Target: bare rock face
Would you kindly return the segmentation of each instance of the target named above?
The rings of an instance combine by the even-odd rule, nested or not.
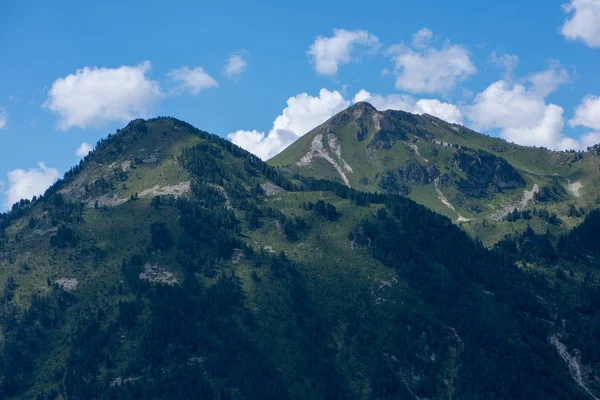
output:
[[[432,183],[440,174],[439,169],[435,166],[430,164],[430,165],[425,166],[416,161],[412,160],[397,170],[400,179],[405,182],[415,185],[424,185]]]
[[[267,183],[263,183],[260,185],[264,192],[267,197],[269,197],[277,195],[283,192],[285,190],[280,187],[270,182],[265,182]]]
[[[425,166],[415,160],[411,160],[404,165],[404,166],[393,171],[389,171],[382,175],[379,185],[382,190],[383,191],[388,194],[408,195],[411,191],[409,185],[425,185],[433,183],[440,175],[440,171],[436,166],[429,164]]]
[[[461,149],[454,155],[454,167],[465,174],[466,178],[459,180],[458,186],[465,196],[479,198],[487,197],[489,198],[493,197],[494,193],[502,191],[504,189],[513,189],[525,187],[525,181],[518,171],[503,158],[494,155],[483,151],[465,150]]]
[[[75,290],[78,284],[78,280],[74,278],[60,278],[55,281],[55,282],[60,288],[68,292]]]
[[[158,266],[147,263],[144,266],[144,271],[139,274],[139,278],[153,283],[160,283],[170,285],[175,285],[179,282],[172,273],[165,270]]]

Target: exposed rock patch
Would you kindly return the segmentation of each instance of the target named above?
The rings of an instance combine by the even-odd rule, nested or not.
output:
[[[120,377],[116,377],[110,384],[110,388],[119,387],[123,384],[129,383],[130,382],[134,382],[140,379],[139,377],[132,377],[124,379]]]
[[[582,369],[580,361],[580,356],[577,352],[575,355],[571,355],[564,344],[560,342],[559,337],[555,334],[550,337],[550,341],[555,347],[558,353],[561,358],[565,363],[572,377],[578,385],[594,399],[599,400],[590,390],[586,385],[583,378]]]
[[[153,283],[158,283],[170,285],[174,285],[178,283],[178,281],[171,272],[167,271],[163,269],[158,266],[147,263],[144,266],[144,271],[139,274],[139,278]]]
[[[515,203],[511,203],[501,207],[500,209],[495,211],[487,217],[489,220],[497,222],[503,220],[510,213],[516,209],[518,211],[522,211],[526,209],[528,205],[534,198],[537,193],[539,193],[540,189],[538,185],[535,183],[531,190],[524,190],[522,199]]]
[[[218,191],[221,196],[225,199],[225,207],[228,209],[232,209],[231,202],[227,193],[225,189],[221,186],[216,184],[211,183],[207,184],[212,187]]]
[[[313,157],[321,157],[331,164],[337,171],[340,175],[344,183],[350,188],[351,184],[344,171],[348,172],[352,172],[351,167],[340,158],[344,166],[343,168],[323,146],[323,134],[316,134],[311,144],[311,149],[295,164],[301,167],[311,165]],[[335,140],[328,138],[328,145],[329,147],[329,142],[336,143]],[[328,133],[328,136],[333,135],[332,133]],[[339,147],[339,142],[337,144]],[[341,155],[341,148],[340,153]]]
[[[568,190],[576,197],[581,197],[581,189],[583,188],[583,184],[579,181],[572,182],[568,179]]]
[[[272,247],[273,246],[264,246],[263,248],[266,252],[271,253],[275,253],[275,252]]]
[[[239,263],[244,257],[244,252],[240,249],[234,249],[234,251],[232,257],[232,264],[239,264]]]
[[[441,189],[439,181],[439,177],[434,180],[434,187],[436,191],[439,200],[448,208],[457,214],[458,217],[456,221],[457,223],[464,222],[469,222],[470,220],[460,215],[456,209],[455,208],[444,195]]]
[[[267,183],[263,183],[260,185],[263,190],[264,191],[266,196],[269,197],[277,195],[285,191],[284,190],[284,189],[270,182],[265,182]]]
[[[177,198],[183,196],[191,191],[191,185],[189,181],[174,185],[166,186],[161,189],[159,185],[157,185],[151,189],[147,189],[143,191],[138,195],[141,197],[151,196],[166,195],[171,195]]]
[[[191,185],[189,181],[174,185],[166,186],[162,188],[158,185],[152,188],[143,191],[139,193],[139,197],[158,196],[162,196],[171,195],[177,198],[191,192]],[[122,204],[128,201],[130,198],[119,198],[116,194],[105,194],[90,200],[86,203],[88,208],[94,208],[97,202],[99,207],[114,207]]]
[[[60,288],[68,292],[75,290],[78,284],[78,280],[74,278],[60,278],[55,281],[55,282]]]
[[[97,202],[99,207],[114,207],[127,202],[128,199],[123,199],[119,198],[116,194],[105,194],[98,197],[87,202],[87,208],[94,208]]]
[[[51,227],[53,228],[45,229],[36,229],[32,231],[32,234],[36,236],[43,236],[54,233],[58,230],[58,227]]]

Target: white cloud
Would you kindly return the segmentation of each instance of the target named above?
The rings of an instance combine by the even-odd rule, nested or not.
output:
[[[136,118],[148,116],[153,105],[161,97],[162,92],[158,82],[150,80],[146,75],[151,66],[150,62],[146,61],[136,66],[123,66],[116,68],[85,67],[65,77],[56,79],[48,92],[48,97],[43,106],[59,115],[58,128],[64,130],[73,127],[99,127],[110,122],[126,122]]]
[[[545,97],[556,90],[561,84],[568,82],[569,78],[569,74],[566,69],[560,67],[558,62],[551,61],[549,69],[529,75],[525,80],[532,83],[534,94],[540,97]]]
[[[80,146],[77,149],[75,153],[79,158],[83,158],[86,156],[93,150],[94,146],[88,143],[84,142],[82,142]]]
[[[46,189],[52,185],[55,181],[59,179],[60,175],[57,169],[47,167],[43,162],[38,162],[38,168],[25,170],[19,169],[12,170],[8,172],[8,189],[5,193],[6,197],[5,207],[9,208],[15,203],[22,199],[30,199],[34,196],[38,196],[44,193]]]
[[[256,131],[239,130],[228,135],[228,137],[232,142],[266,160],[277,154],[300,137],[350,105],[349,101],[345,100],[340,92],[321,89],[317,98],[306,93],[302,93],[288,99],[287,106],[275,120],[272,128],[268,133]]]
[[[441,102],[436,99],[420,99],[415,105],[417,113],[422,114],[429,114],[451,123],[459,124],[463,124],[463,115],[460,109],[455,105],[449,103]]]
[[[526,78],[529,86],[519,83],[512,83],[502,80],[493,83],[481,93],[477,94],[473,103],[467,110],[467,115],[474,124],[476,129],[486,130],[499,129],[502,137],[511,142],[523,145],[548,147],[546,148],[561,150],[582,148],[582,143],[564,136],[562,132],[564,126],[563,109],[557,105],[547,103],[545,97],[551,88],[555,89],[557,84],[552,79],[538,78]],[[531,76],[547,76],[542,73]],[[547,83],[552,80],[552,84]]]
[[[569,40],[582,40],[588,47],[600,47],[600,0],[572,0],[567,4],[563,4],[563,9],[568,15],[561,29],[561,34]]]
[[[429,114],[451,123],[462,124],[464,118],[462,113],[458,107],[452,104],[441,102],[436,99],[421,99],[417,101],[409,95],[392,94],[385,96],[378,94],[372,94],[362,88],[353,98],[353,103],[361,101],[367,101],[379,110],[400,110],[418,114]]]
[[[489,63],[498,67],[504,69],[504,79],[508,81],[512,80],[513,73],[516,68],[520,62],[518,56],[514,55],[506,54],[500,55],[495,51],[493,51],[490,56],[488,60]]]
[[[0,130],[5,129],[7,124],[8,118],[6,110],[5,110],[2,108],[0,108]]]
[[[369,102],[372,105],[377,109],[381,111],[388,110],[399,110],[413,112],[415,105],[415,100],[410,95],[400,94],[393,94],[387,95],[373,94],[362,88],[354,97],[352,102],[355,103],[363,101]]]
[[[568,122],[572,126],[582,126],[596,130],[600,130],[600,97],[589,94],[582,100],[580,105],[576,108],[574,117]]]
[[[584,149],[594,145],[600,143],[600,97],[589,94],[584,97],[580,105],[576,108],[574,117],[568,122],[572,127],[583,126],[594,130],[581,136],[581,147]]]
[[[396,89],[417,93],[446,93],[457,84],[478,71],[470,59],[468,50],[464,47],[459,45],[452,45],[447,41],[440,50],[417,43],[421,46],[412,49],[404,44],[393,45],[387,50],[395,65],[396,83]],[[422,36],[419,32],[414,35],[418,38]]]
[[[582,135],[580,140],[582,149],[586,149],[595,145],[599,143],[600,143],[600,132],[593,132],[586,134]]]
[[[198,95],[203,90],[217,87],[219,86],[218,82],[207,73],[206,73],[202,67],[196,67],[192,69],[186,66],[170,70],[166,76],[172,81],[179,84],[170,92],[174,94],[188,90],[193,95]]]
[[[361,47],[373,50],[379,46],[379,41],[376,36],[364,30],[358,30],[350,31],[342,29],[334,29],[334,35],[331,37],[318,36],[313,43],[308,51],[310,57],[315,69],[318,74],[327,75],[335,75],[341,65],[350,63],[357,56],[354,51],[357,47]]]
[[[413,40],[412,42],[414,47],[419,48],[423,48],[427,46],[433,38],[433,33],[430,29],[426,28],[423,28],[413,34]]]
[[[242,74],[245,70],[247,66],[246,56],[248,52],[243,51],[233,54],[226,60],[225,71],[225,75],[230,79],[237,77]]]

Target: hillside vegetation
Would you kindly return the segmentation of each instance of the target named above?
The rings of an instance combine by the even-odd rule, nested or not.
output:
[[[596,147],[585,153],[551,151],[541,148],[524,147],[477,133],[462,126],[451,124],[429,115],[416,115],[400,111],[379,111],[365,102],[354,105],[308,133],[271,160],[270,165],[283,167],[293,173],[334,180],[359,190],[374,191],[405,196],[455,221],[474,237],[491,246],[508,233],[522,233],[530,225],[537,232],[551,231],[557,234],[563,234],[580,223],[585,214],[596,207],[600,198],[600,158]],[[528,211],[526,224],[508,215],[515,211],[519,212]]]
[[[135,121],[108,138],[40,198],[16,204],[9,213],[0,215],[0,326],[0,397],[11,399],[503,399],[590,399],[600,392],[596,371],[600,356],[597,242],[592,239],[600,230],[598,211],[573,217],[585,222],[567,235],[526,230],[501,237],[493,248],[486,248],[449,219],[410,199],[420,190],[468,191],[475,201],[552,182],[543,164],[528,174],[507,155],[518,148],[507,147],[505,158],[490,149],[437,147],[433,142],[414,140],[420,155],[404,142],[418,136],[399,137],[396,130],[355,129],[336,133],[343,150],[352,139],[369,149],[405,149],[389,155],[388,166],[403,154],[413,164],[399,163],[393,179],[409,188],[410,193],[382,191],[375,167],[380,161],[357,163],[362,154],[340,152],[354,172],[347,175],[350,183],[316,179],[323,157],[313,157],[305,175],[273,167],[227,141],[172,118]],[[450,177],[450,167],[423,162],[435,149],[465,171]],[[374,111],[362,104],[333,120],[352,118],[373,120]],[[535,192],[562,208],[560,183],[552,190]],[[569,179],[576,177],[579,162],[592,163],[591,154],[574,163]],[[292,166],[295,161],[284,152],[278,161]],[[487,184],[486,190],[468,177],[472,174]],[[315,135],[302,138],[297,146],[313,142]],[[518,211],[518,223],[527,221]]]

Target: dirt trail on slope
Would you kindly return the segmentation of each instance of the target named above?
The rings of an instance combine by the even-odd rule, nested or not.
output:
[[[456,222],[457,223],[464,222],[468,222],[472,220],[467,218],[466,218],[460,215],[456,209],[443,194],[440,187],[439,181],[439,177],[434,180],[434,187],[436,191],[439,200],[448,208],[458,215]]]
[[[560,342],[559,337],[555,334],[551,336],[550,341],[555,347],[558,353],[561,358],[565,363],[572,377],[580,387],[594,399],[599,400],[591,391],[585,384],[583,380],[582,369],[580,363],[580,358],[579,354],[571,355],[564,344]]]
[[[425,158],[420,154],[418,146],[415,144],[404,142],[404,143],[414,151],[417,156],[427,163],[429,162],[429,160]]]

